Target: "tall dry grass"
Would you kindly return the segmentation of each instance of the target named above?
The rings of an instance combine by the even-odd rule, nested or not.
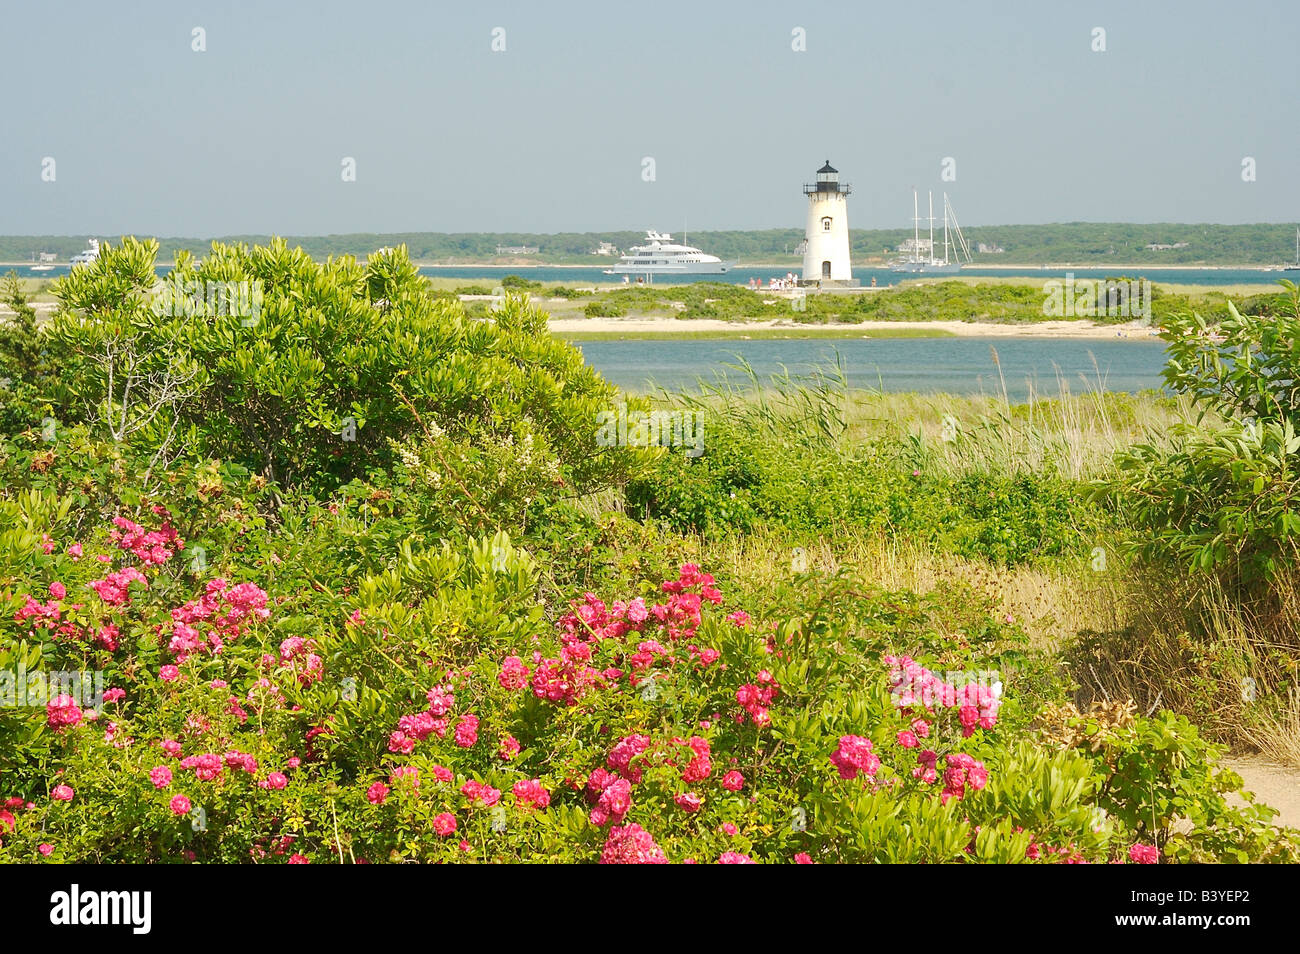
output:
[[[1108,547],[1108,565],[1098,572],[1089,559],[1011,568],[941,552],[907,538],[840,529],[831,537],[802,542],[809,565],[832,573],[849,564],[864,584],[926,593],[947,580],[966,582],[1021,624],[1035,647],[1057,653],[1079,686],[1079,701],[1133,699],[1144,713],[1163,707],[1189,715],[1209,736],[1240,749],[1256,749],[1277,762],[1300,767],[1300,635],[1300,572],[1280,580],[1267,604],[1247,604],[1224,593],[1214,577],[1128,564]],[[1116,452],[1138,442],[1161,444],[1175,424],[1193,419],[1189,401],[1152,394],[1114,394],[1096,386],[1073,388],[1059,377],[1056,392],[1012,405],[1003,387],[1001,395],[888,394],[846,390],[838,368],[810,381],[786,376],[764,387],[750,371],[749,385],[707,387],[691,402],[740,415],[776,440],[794,426],[817,441],[840,442],[841,446],[889,446],[916,457],[940,475],[957,477],[976,471],[1010,475],[1048,471],[1081,483],[1112,474]],[[791,544],[787,532],[761,532],[701,544],[701,557],[760,588],[789,577]],[[1250,700],[1247,679],[1262,702]]]
[[[1300,574],[1294,572],[1277,577],[1267,595],[1251,602],[1226,592],[1215,577],[1133,567],[1122,576],[1114,594],[1117,626],[1084,630],[1063,652],[1086,701],[1132,698],[1144,712],[1163,707],[1189,715],[1209,736],[1240,749],[1255,748],[1280,763],[1300,766],[1300,709],[1295,696],[1300,658]]]
[[[963,396],[944,394],[886,394],[856,391],[849,398],[848,428],[851,437],[860,440],[891,438],[915,447],[940,473],[954,477],[974,470],[1005,474],[1054,472],[1067,479],[1086,480],[1110,473],[1116,452],[1137,442],[1161,442],[1173,423],[1187,418],[1190,403],[1184,398],[1170,398],[1148,392],[1132,395],[1106,392],[1098,370],[1096,379],[1072,382],[1058,373],[1055,394],[1040,394],[1032,385],[1026,402],[1014,404],[1008,399],[1004,381],[999,396]]]
[[[743,576],[749,586],[767,590],[779,581],[790,579],[793,552],[800,549],[808,567],[831,575],[848,568],[860,583],[884,589],[928,593],[944,583],[961,582],[990,599],[1000,616],[1010,615],[1025,631],[1034,647],[1055,653],[1069,645],[1080,630],[1111,628],[1123,622],[1115,616],[1111,583],[1081,566],[1005,567],[934,550],[900,537],[874,533],[854,534],[842,530],[833,538],[793,541],[788,533],[761,531],[745,535],[735,535],[705,544],[701,558],[732,576]]]
[[[762,531],[699,543],[699,561],[758,590],[769,590],[792,576],[791,559],[797,547],[809,568],[832,574],[846,568],[859,583],[893,591],[929,592],[946,583],[961,582],[988,598],[999,616],[1006,615],[1022,627],[1034,648],[1055,654],[1078,686],[1077,703],[1132,699],[1143,714],[1166,708],[1187,715],[1210,737],[1240,751],[1257,750],[1275,762],[1300,767],[1300,702],[1295,693],[1296,661],[1300,659],[1300,586],[1289,584],[1285,606],[1268,611],[1231,601],[1212,581],[1158,575],[1122,564],[1097,573],[1089,560],[1061,561],[1045,566],[1003,566],[938,551],[899,537],[840,530],[835,536],[807,541],[782,532]],[[1259,700],[1274,700],[1269,706],[1249,698],[1249,684]]]

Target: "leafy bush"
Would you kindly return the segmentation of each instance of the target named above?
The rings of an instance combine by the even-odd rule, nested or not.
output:
[[[948,551],[1010,565],[1078,553],[1094,546],[1107,521],[1082,489],[1049,473],[1010,475],[976,472],[954,477],[930,476],[905,462],[903,448],[880,445],[847,449],[828,435],[813,440],[805,423],[783,424],[774,433],[724,408],[705,413],[705,453],[695,458],[672,452],[659,458],[650,470],[628,482],[626,494],[633,515],[657,518],[676,531],[712,534],[751,530],[761,525],[776,525],[813,533],[828,533],[847,525],[924,539]]]
[[[930,485],[928,499],[917,508],[929,512],[933,538],[960,555],[986,558],[1009,566],[1041,558],[1065,556],[1092,548],[1108,525],[1103,516],[1088,503],[1084,489],[1049,474],[1021,474],[1012,476],[984,473],[974,473]]]
[[[3,573],[18,583],[1,624],[25,660],[48,668],[103,668],[107,690],[94,704],[63,697],[3,710],[0,725],[6,807],[0,860],[233,861],[452,861],[989,862],[1125,860],[1144,825],[1121,808],[1134,798],[1079,751],[1035,749],[1022,734],[1029,712],[1012,682],[988,673],[979,649],[907,626],[847,626],[837,606],[847,597],[865,620],[891,611],[892,599],[841,595],[830,580],[829,603],[808,593],[812,613],[763,624],[728,603],[711,576],[688,564],[673,578],[610,603],[588,593],[550,622],[536,598],[541,567],[503,535],[415,552],[345,591],[303,585],[311,571],[297,555],[258,574],[272,589],[196,571],[168,509],[155,505],[143,527],[126,518],[77,542],[36,531],[61,519],[44,503],[22,506],[29,528],[8,550]],[[1248,837],[1228,849],[1195,822],[1227,819],[1190,788],[1177,809],[1191,817],[1206,857],[1277,856],[1281,848],[1261,836],[1264,816],[1232,816]],[[1101,798],[1115,807],[1107,824],[1096,823]],[[948,672],[916,661],[917,655],[947,659]],[[1136,738],[1135,758],[1157,743]]]
[[[1191,396],[1199,413],[1199,422],[1176,430],[1168,447],[1149,443],[1138,445],[1121,455],[1119,480],[1100,490],[1111,494],[1144,535],[1133,542],[1146,557],[1220,573],[1236,593],[1260,592],[1258,584],[1295,559],[1295,535],[1300,532],[1300,514],[1293,504],[1300,482],[1291,462],[1300,445],[1300,391],[1300,288],[1286,281],[1277,315],[1243,316],[1233,307],[1215,336],[1200,315],[1186,315],[1167,321],[1161,335],[1170,345],[1164,377],[1171,389]]]
[[[1167,711],[1148,718],[1135,717],[1132,704],[1097,704],[1085,715],[1072,706],[1051,708],[1046,713],[1047,735],[1052,743],[1085,752],[1093,763],[1097,795],[1096,818],[1103,826],[1117,822],[1166,856],[1178,862],[1295,862],[1300,844],[1293,836],[1279,835],[1268,824],[1275,812],[1246,798],[1244,806],[1232,806],[1224,795],[1240,792],[1242,781],[1234,772],[1217,764],[1224,749],[1207,743],[1187,718]]]
[[[0,319],[0,433],[14,433],[40,424],[52,409],[46,401],[49,382],[57,363],[49,353],[36,326],[36,312],[23,290],[20,280],[12,270],[4,279],[0,299],[14,314]]]
[[[626,307],[614,301],[608,301],[595,300],[587,304],[584,308],[584,313],[587,318],[606,317],[624,317],[627,313]]]
[[[317,264],[279,239],[266,248],[216,245],[200,266],[183,256],[158,295],[154,288],[155,244],[128,239],[54,285],[60,305],[50,336],[68,355],[61,373],[63,407],[86,408],[120,440],[133,435],[159,449],[177,441],[203,457],[237,460],[286,488],[301,486],[323,494],[373,469],[391,467],[398,451],[430,432],[445,435],[444,450],[472,454],[497,445],[526,445],[563,480],[581,487],[619,478],[621,454],[596,450],[593,421],[598,410],[611,404],[614,389],[583,364],[580,353],[546,334],[545,316],[517,298],[509,298],[489,322],[468,321],[457,302],[435,300],[401,249],[373,257],[364,269],[348,258]],[[158,301],[184,302],[194,286],[260,289],[254,311],[157,308]]]

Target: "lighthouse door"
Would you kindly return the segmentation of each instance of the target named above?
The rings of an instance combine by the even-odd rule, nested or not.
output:
[[[827,280],[831,278],[831,262],[828,260],[823,260],[821,270],[822,278]]]

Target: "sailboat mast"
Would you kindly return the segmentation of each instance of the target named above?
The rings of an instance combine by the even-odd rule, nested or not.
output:
[[[920,262],[919,251],[919,216],[918,193],[914,187],[914,234],[913,261]]]
[[[943,193],[944,211],[944,243],[945,247],[944,262],[945,265],[949,264],[949,239],[948,216],[948,198],[946,192]]]
[[[930,260],[933,264],[935,260],[934,251],[934,227],[933,204],[932,190],[928,193],[929,199],[929,238]]]

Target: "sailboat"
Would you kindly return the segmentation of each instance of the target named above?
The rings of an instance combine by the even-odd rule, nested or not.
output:
[[[1294,263],[1283,266],[1282,270],[1290,272],[1300,271],[1300,226],[1296,231],[1296,258]]]
[[[955,274],[965,265],[971,264],[971,256],[969,247],[962,233],[947,193],[943,193],[944,219],[943,233],[944,237],[944,251],[942,260],[935,255],[934,232],[933,193],[929,192],[929,256],[922,258],[919,237],[919,202],[917,190],[914,188],[914,238],[909,257],[892,265],[890,271],[902,273],[925,274]]]

